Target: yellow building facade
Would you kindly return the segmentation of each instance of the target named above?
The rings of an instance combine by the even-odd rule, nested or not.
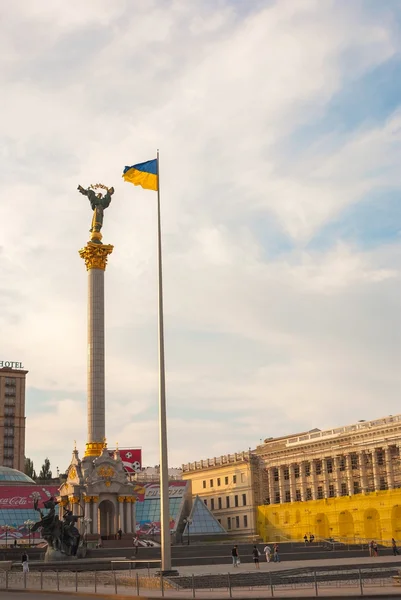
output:
[[[233,534],[237,537],[255,535],[257,527],[257,506],[262,503],[265,486],[263,482],[264,471],[263,466],[259,458],[250,452],[242,452],[208,459],[182,465],[182,479],[191,481],[192,497],[199,496],[227,532]]]

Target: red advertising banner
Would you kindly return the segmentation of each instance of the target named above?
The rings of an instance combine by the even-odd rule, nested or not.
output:
[[[124,449],[119,448],[119,452],[125,469],[128,473],[133,473],[141,471],[142,465],[142,449],[140,448],[128,449],[124,448]],[[113,454],[114,450],[110,450],[110,454]]]
[[[39,501],[39,507],[43,509],[43,502],[47,501],[50,497],[58,495],[58,486],[50,486],[32,485],[30,486],[0,486],[0,509],[15,509],[17,508],[34,509],[34,500],[36,496]]]

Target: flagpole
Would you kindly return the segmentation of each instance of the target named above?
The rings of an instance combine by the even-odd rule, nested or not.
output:
[[[161,228],[160,187],[159,150],[157,150],[157,174],[158,178],[157,193],[158,242],[158,326],[159,372],[159,432],[160,454],[160,496],[161,518],[161,571],[171,571],[171,547],[169,513],[169,491],[168,468],[167,435],[166,403],[165,382],[164,332],[163,307],[162,263]]]

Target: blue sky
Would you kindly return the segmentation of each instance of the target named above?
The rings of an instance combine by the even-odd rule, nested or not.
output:
[[[400,84],[401,8],[399,2],[288,0],[249,3],[229,1],[135,0],[135,12],[130,2],[42,0],[31,5],[15,0],[1,16],[2,114],[0,229],[0,359],[23,361],[28,370],[26,451],[38,467],[46,456],[63,471],[67,466],[75,439],[82,453],[86,439],[86,273],[77,251],[87,242],[91,208],[75,187],[100,181],[117,189],[105,214],[104,241],[115,245],[106,273],[107,435],[110,446],[143,446],[145,464],[158,464],[157,389],[156,205],[153,193],[122,183],[123,166],[152,158],[160,147],[162,195],[169,453],[171,465],[253,447],[263,438],[317,427],[326,428],[398,412],[400,386],[400,241],[401,135]]]

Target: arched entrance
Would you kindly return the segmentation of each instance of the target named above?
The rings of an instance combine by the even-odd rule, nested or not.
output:
[[[365,537],[371,540],[381,540],[381,530],[380,517],[378,511],[375,509],[367,509],[364,514],[364,521]]]
[[[315,518],[315,530],[314,535],[320,538],[328,538],[329,536],[329,524],[327,516],[323,513],[318,513]]]
[[[397,506],[392,507],[391,519],[392,533],[392,537],[396,538],[394,539],[400,538],[401,532],[401,506]]]
[[[354,536],[354,524],[352,514],[348,511],[342,511],[339,515],[339,533],[340,537],[353,538]]]
[[[114,538],[116,534],[115,515],[115,508],[113,503],[109,500],[104,500],[99,504],[100,522],[100,533],[101,537],[107,539]]]

